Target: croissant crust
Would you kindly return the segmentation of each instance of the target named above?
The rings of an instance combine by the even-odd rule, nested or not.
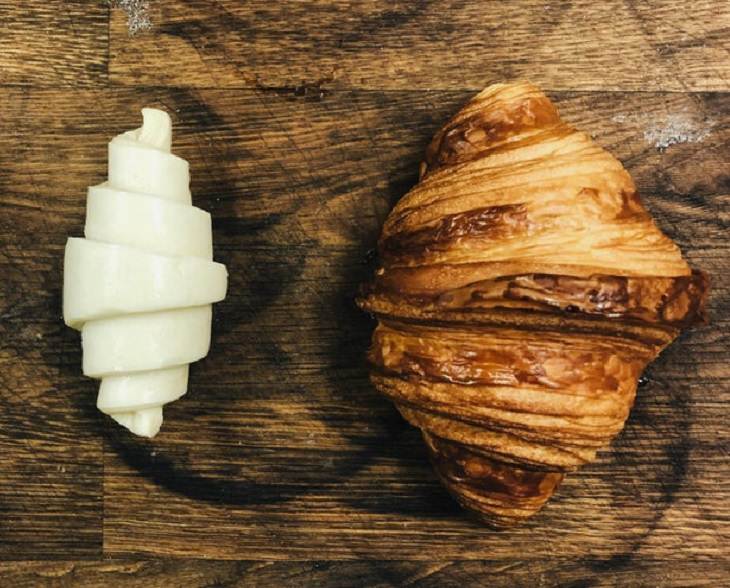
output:
[[[585,135],[563,122],[551,101],[533,85],[525,82],[490,86],[475,97],[436,134],[427,149],[418,184],[400,200],[386,220],[379,243],[379,265],[374,280],[363,288],[357,303],[378,318],[369,355],[372,382],[422,434],[437,475],[457,500],[483,520],[498,527],[514,524],[536,513],[556,490],[566,472],[590,461],[620,432],[632,406],[639,377],[646,365],[687,326],[704,321],[707,275],[688,266],[676,245],[660,231],[639,199],[633,181],[620,162]]]

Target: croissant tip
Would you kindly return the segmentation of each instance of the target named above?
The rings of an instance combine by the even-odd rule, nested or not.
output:
[[[429,452],[429,457],[439,479],[453,497],[465,508],[481,520],[500,528],[513,526],[529,518],[542,508],[557,489],[563,478],[563,472],[543,470],[533,470],[506,463],[488,456],[478,449],[422,431],[423,437]]]

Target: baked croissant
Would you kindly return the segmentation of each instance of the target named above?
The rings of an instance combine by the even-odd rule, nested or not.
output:
[[[369,355],[372,382],[422,434],[439,479],[462,505],[495,526],[508,526],[536,513],[553,494],[566,472],[590,461],[621,431],[633,403],[639,377],[646,365],[688,325],[703,319],[707,277],[689,268],[676,245],[660,231],[638,198],[634,183],[620,162],[585,135],[562,121],[553,103],[531,83],[491,85],[471,100],[431,141],[421,166],[419,183],[399,201],[386,220],[378,245],[379,265],[374,280],[362,289],[358,304],[378,318]]]

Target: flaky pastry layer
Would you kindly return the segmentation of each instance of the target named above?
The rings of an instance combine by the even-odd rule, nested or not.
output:
[[[385,222],[379,244],[379,265],[374,280],[363,288],[358,304],[379,318],[370,353],[373,385],[396,404],[404,418],[421,430],[439,478],[460,503],[485,521],[501,526],[524,520],[541,508],[557,488],[564,473],[590,461],[621,431],[635,398],[637,380],[646,365],[687,326],[703,320],[708,278],[688,266],[676,245],[661,232],[641,202],[631,178],[619,161],[582,133],[563,122],[551,101],[531,83],[491,85],[467,104],[435,136],[426,151],[419,183],[399,201]]]

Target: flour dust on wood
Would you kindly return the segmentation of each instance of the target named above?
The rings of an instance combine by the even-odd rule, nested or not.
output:
[[[664,151],[671,145],[686,143],[695,143],[700,142],[710,135],[714,121],[710,120],[701,120],[689,113],[686,108],[680,112],[670,113],[663,117],[645,114],[637,114],[633,115],[619,114],[612,118],[612,122],[636,124],[643,129],[643,137],[645,141],[660,151]]]
[[[111,0],[110,4],[112,8],[118,8],[124,11],[127,17],[127,23],[129,36],[133,36],[141,32],[151,29],[152,25],[149,14],[150,12],[150,4],[148,0]]]

